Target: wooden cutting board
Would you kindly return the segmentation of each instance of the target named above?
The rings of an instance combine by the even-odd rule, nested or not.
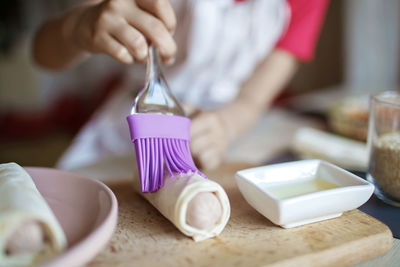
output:
[[[276,226],[248,205],[238,190],[234,177],[235,171],[251,166],[241,163],[224,164],[217,170],[207,173],[208,177],[218,182],[225,188],[231,203],[231,217],[229,223],[219,237],[196,243],[182,234],[153,207],[133,191],[129,181],[114,183],[109,185],[116,195],[119,203],[119,220],[115,233],[107,246],[88,266],[185,266],[189,265],[202,266],[307,266],[349,266],[386,253],[391,248],[393,239],[391,232],[387,226],[373,218],[357,210],[347,212],[338,218],[290,229],[284,229]]]

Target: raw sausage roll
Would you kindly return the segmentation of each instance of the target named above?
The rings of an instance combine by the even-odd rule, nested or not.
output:
[[[230,207],[229,200],[224,190],[218,183],[202,177],[196,173],[187,173],[185,174],[178,174],[173,177],[166,175],[164,185],[161,189],[154,193],[141,193],[139,180],[136,176],[134,179],[134,187],[137,192],[146,199],[180,230],[184,234],[194,239],[194,241],[200,241],[217,236],[221,233],[229,220],[230,212]]]
[[[66,239],[62,229],[48,205],[37,189],[33,181],[27,172],[21,167],[15,163],[9,163],[5,164],[0,164],[0,266],[28,266],[35,265],[47,259],[63,250],[66,246]]]

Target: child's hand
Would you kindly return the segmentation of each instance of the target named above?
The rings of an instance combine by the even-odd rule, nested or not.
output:
[[[230,138],[225,123],[217,111],[201,111],[191,117],[191,139],[190,148],[195,161],[199,168],[206,169],[213,169],[220,165],[225,155],[227,149],[230,142]]]
[[[191,119],[191,139],[190,148],[195,161],[199,168],[208,169],[213,169],[222,163],[230,144],[245,132],[249,130],[255,123],[264,110],[263,108],[257,108],[254,102],[242,101],[242,99],[238,99],[215,110],[204,111],[192,108],[188,114]]]
[[[77,8],[70,13],[72,19],[64,26],[64,33],[67,40],[71,40],[76,47],[82,50],[93,53],[104,53],[109,55],[123,63],[129,64],[135,61],[142,62],[147,58],[148,49],[148,45],[147,41],[155,45],[158,49],[162,61],[167,64],[173,62],[176,51],[176,44],[171,35],[175,28],[176,20],[174,12],[168,0],[106,0],[102,1],[93,1]]]

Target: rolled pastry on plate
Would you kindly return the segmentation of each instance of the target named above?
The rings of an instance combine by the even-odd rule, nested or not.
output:
[[[5,164],[0,164],[0,266],[31,266],[41,262],[62,251],[66,246],[66,239],[63,231],[57,220],[46,202],[37,189],[32,179],[29,175],[22,167],[15,163],[9,163]]]
[[[141,193],[138,176],[134,178],[134,187],[137,192],[146,199],[180,230],[184,234],[194,239],[194,241],[200,241],[217,236],[222,232],[228,221],[230,216],[230,207],[229,200],[224,190],[218,183],[202,177],[196,173],[188,173],[184,174],[176,174],[173,178],[166,174],[164,186],[155,193]]]

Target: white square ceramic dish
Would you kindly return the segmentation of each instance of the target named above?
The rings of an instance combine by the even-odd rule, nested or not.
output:
[[[319,160],[304,160],[292,162],[270,165],[238,171],[235,177],[240,191],[248,203],[272,222],[285,228],[289,228],[340,216],[343,212],[357,208],[367,201],[374,191],[374,186],[370,183],[351,173],[341,168],[327,162]]]

